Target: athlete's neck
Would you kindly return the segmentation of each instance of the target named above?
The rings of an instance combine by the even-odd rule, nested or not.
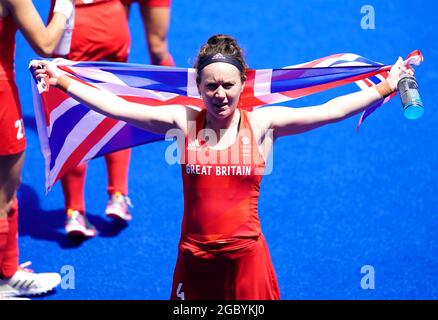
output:
[[[241,112],[236,109],[233,114],[226,118],[220,121],[215,117],[213,121],[208,116],[208,112],[206,119],[204,128],[207,129],[213,130],[215,134],[215,139],[211,140],[209,137],[207,143],[209,147],[223,149],[228,147],[234,143],[239,131],[239,125],[241,116]]]
[[[234,128],[239,123],[240,115],[240,111],[236,108],[234,112],[229,117],[222,119],[220,119],[214,118],[207,113],[206,118],[206,122],[205,127],[213,130],[218,134],[222,131],[227,130],[231,128]]]

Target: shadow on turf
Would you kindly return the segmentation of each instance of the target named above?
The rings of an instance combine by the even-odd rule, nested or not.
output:
[[[40,207],[40,200],[34,189],[30,185],[22,184],[18,192],[19,204],[19,234],[23,236],[28,235],[33,238],[38,239],[57,242],[61,248],[75,248],[80,247],[83,242],[82,240],[69,239],[66,235],[64,230],[65,216],[64,209],[49,210],[45,210]],[[98,237],[113,237],[118,235],[121,231],[127,227],[127,224],[108,220],[103,216],[88,214],[87,216],[92,224],[98,229]]]

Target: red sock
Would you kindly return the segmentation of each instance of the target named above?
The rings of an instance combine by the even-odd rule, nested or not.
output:
[[[131,149],[126,149],[105,155],[105,158],[107,166],[108,182],[108,186],[107,190],[109,195],[113,194],[117,191],[121,192],[124,196],[128,194],[128,177],[130,157],[131,153]]]
[[[66,174],[61,178],[61,182],[64,194],[65,200],[65,208],[68,208],[82,212],[85,212],[85,207],[84,192],[86,176],[87,164],[81,164]]]
[[[14,197],[13,203],[7,218],[9,227],[9,230],[7,238],[7,244],[6,244],[1,265],[1,269],[0,273],[6,278],[12,277],[17,270],[18,266],[18,256],[19,252],[18,247],[18,200]]]
[[[8,220],[7,218],[0,218],[0,266],[1,266],[3,259],[4,254],[6,249],[7,241],[9,231]],[[0,272],[0,276],[2,276],[1,271]]]
[[[158,64],[161,66],[166,66],[171,67],[175,66],[175,64],[173,58],[170,53],[168,53],[166,58]]]

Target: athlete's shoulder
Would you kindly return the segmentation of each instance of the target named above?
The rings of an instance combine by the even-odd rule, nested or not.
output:
[[[270,127],[271,111],[266,108],[258,108],[250,112],[247,112],[247,117],[249,122],[253,129],[264,130],[264,129],[268,129]]]
[[[190,106],[184,106],[186,111],[186,117],[187,121],[196,121],[203,111],[204,109],[197,108]]]

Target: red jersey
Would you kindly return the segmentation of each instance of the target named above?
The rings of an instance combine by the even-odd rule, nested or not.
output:
[[[113,0],[75,0],[75,6],[78,7],[76,6],[81,6],[86,5],[93,4],[101,2],[106,2],[111,1]]]
[[[204,299],[211,300],[227,300],[280,299],[280,294],[277,280],[266,242],[261,230],[258,214],[258,200],[261,180],[265,164],[255,139],[246,110],[240,110],[240,118],[237,137],[232,145],[222,150],[211,149],[205,142],[207,135],[204,130],[207,111],[202,110],[196,120],[196,126],[190,127],[186,139],[182,168],[184,195],[184,213],[181,238],[173,280],[171,299],[194,300]]]
[[[129,26],[124,7],[119,0],[75,0],[76,6],[74,27],[70,51],[66,58],[75,61],[102,61],[127,62],[130,48],[130,39]],[[52,0],[49,22],[53,14],[54,0]]]
[[[26,142],[21,109],[17,87],[15,83],[14,65],[15,45],[15,35],[17,30],[17,26],[11,14],[0,19],[0,138],[0,155],[9,155],[19,153],[24,151]]]
[[[171,3],[171,0],[121,0],[121,2],[125,5],[129,6],[130,5],[134,2],[138,2],[141,5],[149,7],[170,7]]]
[[[204,141],[202,130],[205,126],[207,111],[202,110],[196,120],[196,126],[189,129],[189,133],[185,143],[184,161],[182,163],[182,168],[184,195],[184,213],[181,238],[182,242],[206,249],[211,246],[213,250],[220,248],[233,250],[245,245],[259,238],[261,231],[258,213],[258,200],[262,175],[265,163],[257,145],[246,111],[240,109],[240,119],[237,137],[234,143],[223,151],[210,148]]]
[[[15,44],[15,36],[17,29],[17,27],[13,18],[10,14],[5,17],[0,19],[0,80],[14,80],[14,66]]]

